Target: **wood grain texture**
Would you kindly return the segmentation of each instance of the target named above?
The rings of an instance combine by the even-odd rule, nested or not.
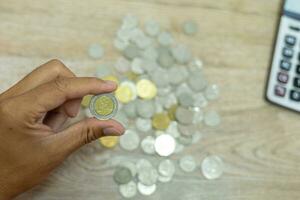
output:
[[[166,28],[173,32],[177,40],[191,47],[193,53],[203,59],[208,80],[218,84],[221,88],[222,94],[219,100],[211,104],[210,108],[219,110],[222,116],[222,125],[214,129],[203,127],[202,132],[204,136],[199,143],[188,148],[183,154],[192,153],[199,163],[205,155],[212,154],[220,155],[226,163],[225,175],[219,180],[213,181],[205,180],[198,169],[195,173],[187,174],[177,170],[173,183],[159,184],[158,191],[152,196],[147,198],[139,196],[134,199],[211,200],[275,200],[300,199],[300,126],[298,114],[271,105],[264,100],[264,89],[280,6],[280,0],[223,0],[219,1],[201,0],[93,0],[86,1],[74,0],[49,0],[45,1],[21,0],[0,1],[0,83],[2,91],[8,87],[41,63],[53,58],[60,58],[79,75],[91,75],[96,66],[104,62],[110,62],[118,57],[117,51],[113,49],[112,39],[122,16],[127,13],[135,13],[142,21],[149,18],[155,18]],[[141,156],[140,152],[128,153],[117,149],[113,152],[101,149],[96,142],[81,149],[71,156],[42,184],[23,195],[18,199],[49,200],[63,199],[67,200],[76,199],[94,200],[121,199],[116,186],[112,180],[113,170],[106,159],[112,156],[121,159],[125,154],[131,160]],[[106,49],[105,59],[98,61],[89,59],[86,52],[88,44],[99,41]],[[180,32],[180,23],[187,19],[194,19],[199,23],[200,31],[196,37],[187,37]],[[172,158],[176,159],[181,155],[177,155]],[[159,158],[152,158],[155,162]]]

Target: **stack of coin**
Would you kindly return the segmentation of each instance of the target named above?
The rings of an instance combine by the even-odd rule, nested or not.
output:
[[[209,156],[199,165],[196,158],[190,155],[185,155],[176,162],[172,161],[172,155],[182,153],[185,148],[198,142],[203,137],[199,125],[205,125],[212,128],[221,124],[221,117],[214,109],[205,109],[209,102],[219,98],[219,87],[215,84],[210,84],[205,77],[202,61],[193,55],[187,46],[176,42],[174,35],[170,32],[163,29],[158,22],[152,19],[148,20],[142,25],[137,17],[129,14],[123,18],[121,26],[117,31],[113,44],[122,56],[118,58],[115,64],[105,68],[98,68],[96,76],[108,80],[116,81],[119,86],[115,93],[116,99],[119,103],[119,109],[114,118],[124,124],[127,130],[119,139],[113,138],[100,139],[101,146],[112,149],[119,141],[119,146],[125,151],[143,152],[146,156],[160,159],[156,166],[146,159],[140,159],[135,162],[123,162],[115,168],[114,179],[119,186],[120,194],[125,198],[131,198],[139,192],[143,195],[152,195],[156,190],[157,181],[165,183],[170,182],[175,174],[175,163],[178,163],[180,169],[187,174],[197,170],[202,171],[205,178],[210,179],[219,178],[223,172],[223,163],[221,158],[217,156]],[[189,20],[182,24],[182,31],[187,36],[195,35],[199,30],[195,21]],[[112,111],[109,99],[103,99],[102,103],[96,106],[96,114],[106,115]],[[91,47],[89,51],[90,56],[94,58],[100,58],[99,47]],[[86,97],[82,103],[85,108],[89,103],[91,97]],[[92,113],[86,112],[88,118]],[[110,107],[104,109],[105,104]],[[140,147],[143,151],[136,151]]]

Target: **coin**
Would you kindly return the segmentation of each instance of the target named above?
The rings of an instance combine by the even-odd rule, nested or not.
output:
[[[195,144],[199,142],[200,139],[201,141],[202,136],[200,132],[196,132],[196,133],[192,135],[192,144]]]
[[[124,113],[125,113],[127,117],[132,118],[138,117],[137,116],[136,106],[134,101],[132,101],[128,103],[123,106]]]
[[[176,144],[175,139],[171,136],[167,134],[163,134],[159,136],[158,136],[155,141],[155,151],[156,151],[158,155],[163,156],[168,156],[172,154],[174,152]]]
[[[170,68],[174,65],[174,61],[175,62],[173,57],[168,53],[163,53],[159,54],[159,55],[157,60],[160,66],[166,68]]]
[[[141,194],[147,196],[151,195],[152,194],[156,191],[156,184],[150,185],[152,186],[147,186],[139,182],[138,182],[137,186],[138,190],[140,193]]]
[[[137,74],[132,71],[129,71],[125,73],[126,78],[131,81],[136,81],[138,78],[139,77],[138,74]]]
[[[204,121],[206,125],[211,126],[216,126],[220,124],[221,120],[220,116],[219,115],[216,111],[207,111],[204,116]]]
[[[143,74],[144,70],[142,66],[143,64],[143,60],[140,58],[134,58],[131,64],[131,68],[132,72],[134,72],[136,74]]]
[[[119,162],[119,166],[121,166],[125,167],[129,169],[133,177],[136,176],[137,172],[137,170],[136,166],[133,162],[129,161],[124,161],[120,163]]]
[[[183,32],[188,35],[195,35],[198,31],[198,27],[196,22],[192,20],[187,20],[189,21],[185,21],[182,26]]]
[[[158,53],[155,47],[154,46],[150,46],[148,47],[142,52],[142,56],[145,60],[150,61],[156,61],[158,57]],[[147,62],[143,64],[146,65],[144,68],[146,72],[148,72],[154,70],[155,66],[156,63],[152,62]]]
[[[118,144],[119,138],[118,136],[107,136],[99,138],[99,141],[102,146],[108,148],[112,148],[116,146]]]
[[[157,69],[151,72],[151,75],[150,73],[151,78],[155,84],[159,87],[167,87],[169,83],[169,77],[166,69],[158,68]]]
[[[145,169],[143,168],[151,168],[152,166],[151,162],[143,158],[141,159],[139,159],[136,164],[136,168],[138,173],[139,173]]]
[[[160,162],[158,167],[158,171],[161,176],[168,177],[172,177],[174,175],[175,171],[175,166],[173,162],[171,160],[167,159],[165,160],[164,160]]]
[[[132,151],[138,148],[140,140],[138,135],[135,131],[128,129],[130,130],[126,130],[124,135],[120,136],[120,145],[123,149],[128,151]]]
[[[183,156],[179,161],[179,165],[181,169],[185,172],[193,172],[196,168],[197,167],[196,162],[194,158],[194,157],[187,155],[185,156]]]
[[[176,121],[172,121],[166,131],[166,133],[170,135],[175,138],[178,138],[180,135],[180,133],[178,129],[178,123]]]
[[[205,178],[210,179],[216,179],[220,177],[223,173],[223,168],[224,168],[222,159],[220,157],[216,156],[212,155],[214,156],[209,156],[205,158],[202,162],[201,166],[202,172],[205,177]]]
[[[136,103],[136,107],[138,115],[143,118],[150,118],[154,115],[155,109],[155,105],[153,101],[151,100],[137,100]]]
[[[127,15],[123,17],[122,24],[122,29],[132,29],[138,26],[139,21],[137,17],[131,14],[127,14]]]
[[[174,39],[172,35],[171,34],[171,33],[165,31],[161,32],[158,36],[158,40],[159,44],[160,44],[164,46],[168,46],[174,43]]]
[[[167,113],[158,113],[154,114],[154,115],[152,119],[152,125],[155,129],[160,130],[166,130],[168,127],[170,123],[170,119]]]
[[[178,105],[176,104],[173,105],[169,107],[171,108],[168,108],[167,113],[168,111],[168,115],[170,119],[170,120],[174,121],[176,118],[176,111],[178,107]]]
[[[175,115],[177,120],[181,123],[186,125],[191,124],[193,120],[194,112],[185,108],[181,107],[178,107],[176,111],[176,114]]]
[[[218,98],[219,94],[219,89],[217,85],[215,84],[211,84],[213,85],[209,85],[205,90],[205,97],[209,100],[214,100]]]
[[[206,106],[207,106],[208,102],[202,93],[196,93],[198,94],[194,94],[194,101],[195,99],[194,104],[194,106],[197,107],[202,108]]]
[[[156,183],[158,176],[157,170],[155,168],[151,167],[148,167],[140,169],[139,173],[138,174],[138,180],[143,184],[147,186],[150,186]]]
[[[141,143],[141,147],[144,152],[144,153],[149,154],[153,154],[155,153],[154,142],[155,144],[155,140],[152,136],[148,136],[144,138]]]
[[[130,44],[124,49],[123,54],[126,58],[130,60],[134,59],[134,58],[139,56],[140,53],[138,47],[136,45]]]
[[[123,57],[119,57],[114,66],[117,71],[121,73],[123,73],[127,72],[130,68],[130,62],[125,58]]]
[[[176,66],[178,67],[173,67],[168,70],[168,73],[170,77],[173,77],[170,79],[170,83],[175,86],[180,84],[184,81],[185,81],[189,74],[188,73],[187,69],[183,66]]]
[[[202,70],[197,70],[190,74],[190,76],[188,80],[187,81],[188,84],[192,90],[196,92],[200,92],[200,91],[204,90],[207,85],[207,82],[201,71]]]
[[[194,102],[194,96],[193,98],[192,94],[185,92],[187,93],[181,93],[179,97],[178,95],[178,100],[181,106],[185,107],[189,107],[193,106]]]
[[[183,93],[187,93],[192,94],[194,93],[191,89],[186,83],[183,83],[178,86],[177,87],[175,93],[176,96],[178,97],[182,95]]]
[[[177,62],[181,64],[185,64],[189,62],[192,58],[192,55],[189,49],[184,45],[175,45],[177,46],[173,47],[171,51],[173,56]]]
[[[130,198],[134,197],[137,193],[137,186],[135,182],[133,181],[128,182],[130,183],[120,185],[119,187],[119,191],[121,195],[125,198]]]
[[[104,120],[109,119],[115,116],[117,112],[118,108],[118,103],[115,97],[110,93],[106,94],[102,94],[94,96],[92,98],[90,102],[89,109],[93,116],[100,120]]]
[[[159,175],[158,180],[159,181],[163,183],[166,183],[171,181],[173,177],[174,176],[163,176]]]
[[[97,59],[101,59],[99,58],[103,57],[104,53],[104,51],[103,47],[99,44],[92,44],[89,46],[88,53],[91,58]]]
[[[155,97],[157,93],[157,89],[155,85],[152,81],[146,79],[142,79],[138,81],[136,86],[137,90],[137,95],[143,99],[151,99]]]
[[[147,20],[145,23],[145,32],[150,36],[154,36],[158,35],[160,31],[160,27],[159,23],[158,23],[154,20]]]
[[[132,179],[132,175],[129,169],[125,167],[120,167],[120,166],[116,168],[113,176],[114,180],[117,184],[125,184],[131,181]]]
[[[81,106],[85,108],[89,106],[91,99],[93,95],[88,95],[84,96],[81,102]]]
[[[133,100],[137,97],[137,94],[135,84],[129,81],[123,81],[115,92],[116,97],[119,101],[123,103],[127,103]]]
[[[196,124],[202,122],[204,118],[204,113],[201,108],[199,108],[195,110],[193,120],[193,124]]]
[[[137,118],[135,122],[136,129],[142,132],[147,132],[151,130],[152,126],[151,121],[150,119],[138,118]]]

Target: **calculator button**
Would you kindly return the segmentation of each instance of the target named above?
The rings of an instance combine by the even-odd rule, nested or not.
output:
[[[280,72],[279,71],[278,76],[277,78],[279,82],[283,83],[287,83],[289,78],[288,74]]]
[[[282,87],[283,86],[276,85],[275,88],[275,95],[282,97],[284,97],[286,93],[286,88]]]
[[[300,74],[300,64],[296,66],[296,73],[299,74]]]
[[[290,93],[290,98],[295,101],[300,101],[300,92],[292,90]]]
[[[289,45],[294,46],[296,43],[296,37],[291,35],[287,35],[286,37],[285,35],[285,43]]]
[[[283,48],[283,53],[282,51],[283,56],[287,57],[288,58],[292,58],[294,53],[293,49],[288,48],[284,47],[286,48]]]
[[[294,86],[298,88],[300,88],[300,78],[294,78]]]
[[[291,62],[286,60],[281,60],[280,67],[280,68],[284,70],[289,71],[291,67]]]

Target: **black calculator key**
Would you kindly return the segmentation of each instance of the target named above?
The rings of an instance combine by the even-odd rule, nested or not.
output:
[[[300,65],[299,63],[296,67],[296,73],[299,74],[300,74]]]
[[[283,87],[279,85],[276,85],[275,88],[275,95],[277,96],[284,97],[286,93],[286,88]]]
[[[289,78],[288,74],[280,72],[279,71],[278,76],[277,78],[279,82],[283,83],[287,83]]]
[[[290,98],[295,101],[300,101],[300,92],[293,90],[290,92]]]
[[[300,78],[294,78],[294,86],[298,88],[300,88]]]
[[[286,37],[285,35],[285,43],[289,45],[294,46],[296,43],[296,37],[291,35],[287,35]]]
[[[293,49],[291,49],[286,47],[284,48],[283,49],[283,53],[282,51],[283,56],[285,56],[287,58],[292,58],[294,53]]]
[[[280,67],[280,68],[284,70],[289,71],[291,67],[291,62],[286,60],[281,60]]]

